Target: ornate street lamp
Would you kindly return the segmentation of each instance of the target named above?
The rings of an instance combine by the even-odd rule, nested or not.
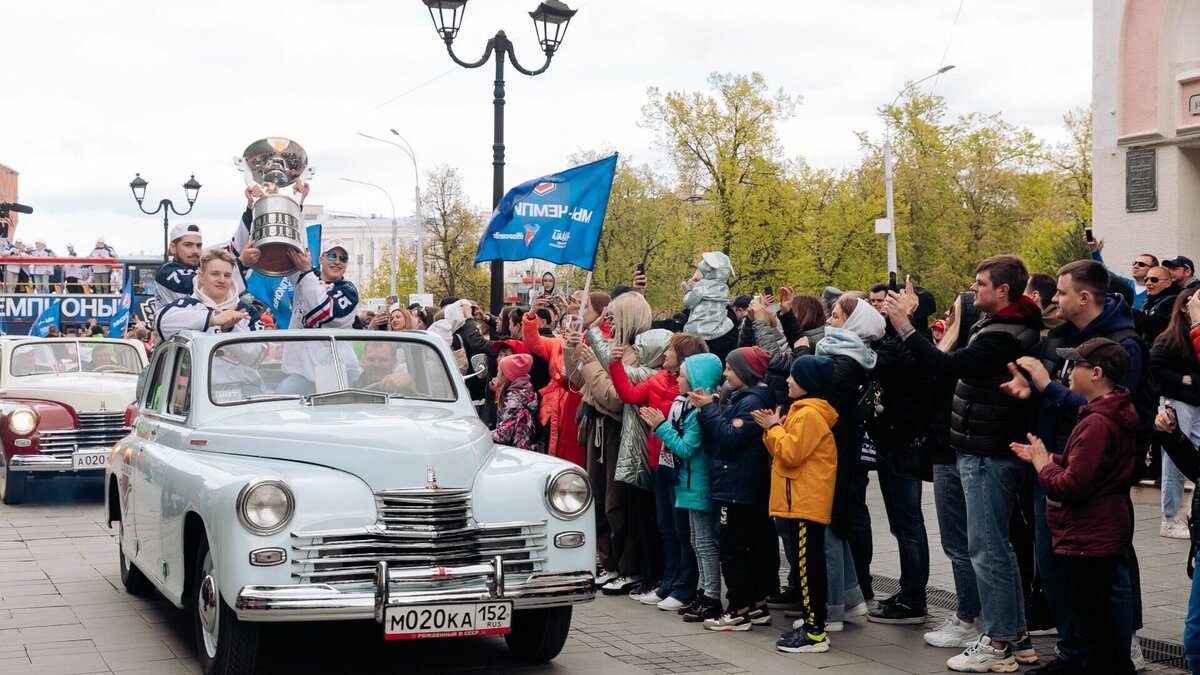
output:
[[[428,9],[436,31],[445,44],[450,58],[457,64],[466,68],[476,68],[485,65],[495,53],[493,168],[493,210],[503,196],[505,149],[503,133],[504,123],[504,65],[506,60],[520,73],[533,77],[546,71],[566,32],[569,22],[576,12],[558,0],[545,0],[529,15],[533,19],[539,43],[545,56],[544,64],[536,70],[525,69],[517,60],[513,46],[502,29],[487,42],[482,58],[473,62],[465,62],[454,53],[452,45],[461,26],[467,0],[422,0]],[[491,261],[491,273],[490,312],[498,315],[503,307],[503,261]]]
[[[202,184],[197,182],[193,174],[183,186],[188,204],[187,210],[180,212],[174,206],[172,200],[162,199],[153,211],[146,210],[143,204],[148,183],[138,172],[129,186],[140,210],[147,215],[157,215],[161,210],[163,214],[164,244],[163,256],[164,262],[168,260],[169,240],[169,216],[172,212],[179,216],[184,216],[191,212]]]

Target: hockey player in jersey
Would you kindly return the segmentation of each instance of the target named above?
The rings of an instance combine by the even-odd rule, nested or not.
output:
[[[168,251],[172,259],[160,266],[155,278],[157,307],[163,307],[178,299],[193,295],[196,272],[199,266],[202,253],[202,239],[199,227],[194,224],[182,223],[171,227]]]
[[[236,262],[230,253],[222,249],[213,249],[204,252],[199,261],[199,271],[195,276],[195,284],[192,294],[178,299],[160,308],[156,315],[156,327],[160,340],[167,340],[182,330],[193,330],[212,333],[256,330],[259,326],[258,314],[252,307],[240,301],[234,281]]]
[[[294,287],[290,329],[317,328],[352,328],[358,303],[358,292],[353,283],[343,279],[349,259],[348,249],[344,242],[334,239],[322,245],[319,270],[312,267],[308,251],[289,251],[295,266],[302,271],[289,277]],[[285,345],[282,357],[282,369],[286,376],[276,389],[277,394],[309,394],[318,390],[318,377],[329,370],[327,343],[290,342]],[[338,357],[351,381],[356,380],[361,372],[359,361],[348,343],[342,342]]]

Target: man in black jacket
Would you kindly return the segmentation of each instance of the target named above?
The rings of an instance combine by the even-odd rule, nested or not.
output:
[[[875,348],[878,358],[871,375],[879,383],[882,408],[867,425],[877,448],[879,486],[882,493],[890,531],[897,540],[901,571],[899,592],[868,615],[868,621],[892,624],[916,624],[924,622],[926,614],[926,587],[929,575],[929,546],[921,505],[922,484],[921,469],[923,461],[927,462],[927,441],[932,439],[936,400],[933,374],[915,361],[893,327],[889,326],[885,337]],[[935,299],[926,289],[915,290],[918,299],[909,322],[927,337],[928,318],[937,311]],[[869,298],[873,306],[881,311],[886,299],[887,285],[872,287]]]
[[[1015,554],[1009,542],[1009,529],[1013,508],[1013,496],[1029,469],[1009,450],[1009,443],[1023,438],[1029,413],[1029,402],[1009,397],[999,386],[1009,380],[1008,363],[1031,351],[1039,340],[1042,323],[1040,308],[1023,293],[1029,276],[1024,262],[1015,255],[997,255],[980,262],[971,288],[985,317],[973,326],[967,347],[947,354],[918,333],[909,319],[904,297],[891,292],[884,308],[894,328],[917,363],[938,377],[957,379],[952,410],[951,439],[964,489],[968,544],[986,619],[984,634],[989,637],[946,662],[951,670],[970,672],[1014,669],[1018,663],[1031,663],[1038,659],[1026,632],[1023,593]]]
[[[1163,266],[1158,266],[1150,269],[1146,277],[1147,298],[1143,306],[1139,329],[1146,344],[1153,344],[1158,335],[1165,329],[1170,319],[1171,310],[1175,299],[1182,289],[1175,284],[1169,269]]]

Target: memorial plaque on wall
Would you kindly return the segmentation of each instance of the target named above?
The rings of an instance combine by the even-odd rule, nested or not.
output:
[[[1153,211],[1157,209],[1156,162],[1156,148],[1130,149],[1126,155],[1126,212],[1136,212]]]

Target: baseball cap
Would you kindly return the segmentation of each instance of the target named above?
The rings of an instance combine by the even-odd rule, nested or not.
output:
[[[1075,348],[1060,348],[1056,350],[1058,356],[1070,361],[1083,361],[1100,367],[1107,378],[1115,382],[1123,377],[1131,370],[1132,366],[1129,355],[1121,345],[1108,338],[1091,338]]]
[[[1164,260],[1161,263],[1163,267],[1172,268],[1181,266],[1186,267],[1194,274],[1195,270],[1194,264],[1190,258],[1181,255],[1170,259]]]
[[[340,248],[348,253],[350,250],[344,241],[340,239],[332,239],[325,242],[321,250],[322,255],[336,248]]]
[[[185,236],[192,235],[202,238],[199,226],[193,223],[180,223],[171,227],[169,234],[169,241],[173,243]]]

